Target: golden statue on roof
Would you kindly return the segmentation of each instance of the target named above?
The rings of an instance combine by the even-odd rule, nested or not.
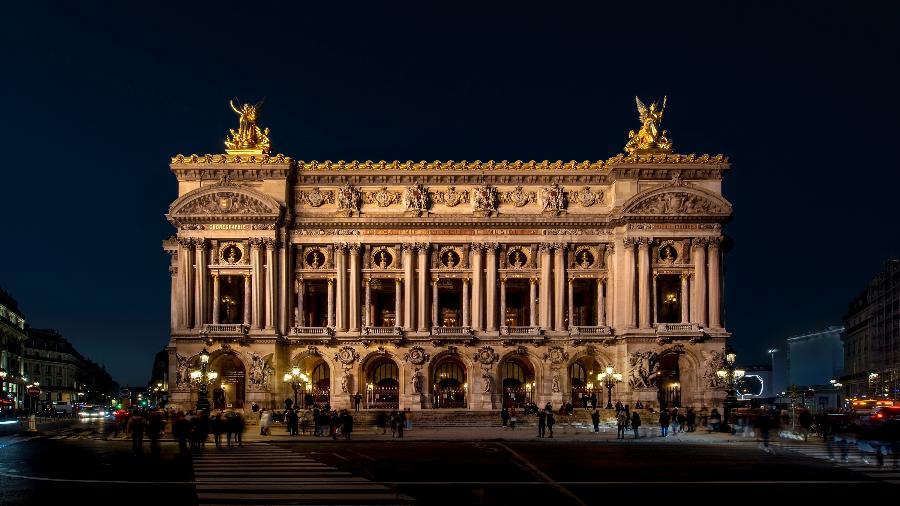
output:
[[[229,103],[232,109],[239,117],[239,127],[237,131],[230,129],[230,137],[225,141],[226,151],[230,154],[268,154],[270,149],[269,128],[261,129],[257,124],[258,111],[263,103],[262,99],[254,105],[247,103],[237,106],[232,99]]]
[[[629,154],[656,153],[671,153],[671,142],[666,135],[666,130],[660,130],[660,126],[666,105],[667,97],[663,98],[661,106],[654,102],[647,108],[637,95],[635,98],[640,120],[642,124],[641,128],[636,132],[632,130],[629,133],[629,139],[624,149]]]

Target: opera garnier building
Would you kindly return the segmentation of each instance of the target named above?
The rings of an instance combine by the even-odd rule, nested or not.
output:
[[[192,410],[198,401],[201,381],[213,408],[283,407],[286,399],[350,408],[359,392],[362,409],[462,409],[485,411],[531,403],[558,405],[596,395],[602,407],[609,398],[646,407],[719,405],[726,394],[717,376],[729,334],[723,325],[722,228],[733,210],[722,194],[722,178],[731,166],[724,155],[675,154],[661,123],[666,101],[646,106],[638,99],[639,118],[621,153],[602,161],[302,161],[270,152],[269,130],[258,125],[257,106],[232,104],[239,127],[229,133],[224,154],[175,156],[169,165],[178,182],[178,195],[166,215],[178,233],[163,242],[171,257],[171,340],[168,348],[171,405]],[[215,372],[212,382],[198,371]]]

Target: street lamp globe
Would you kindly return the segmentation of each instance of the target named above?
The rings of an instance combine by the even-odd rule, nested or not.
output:
[[[218,377],[218,373],[214,371],[210,371],[207,375],[208,375],[210,382],[214,382],[217,378]]]
[[[285,373],[283,379],[284,382],[290,382],[292,379],[292,375],[289,373]]]
[[[6,378],[8,374],[6,370],[2,368],[0,368],[0,379],[4,379]]]
[[[738,380],[742,379],[745,375],[746,371],[742,369],[735,369],[734,371],[735,379]]]
[[[199,379],[201,375],[202,374],[200,370],[193,370],[192,372],[191,370],[190,377],[194,380],[199,380]]]
[[[209,362],[210,356],[205,347],[201,352],[200,356],[200,360],[202,364],[206,364]]]
[[[729,365],[733,365],[735,363],[736,359],[736,353],[732,352],[728,352],[726,355],[726,361],[727,361]]]
[[[296,367],[294,367],[293,369],[292,367],[291,374],[294,376],[299,376],[301,373],[300,369]]]

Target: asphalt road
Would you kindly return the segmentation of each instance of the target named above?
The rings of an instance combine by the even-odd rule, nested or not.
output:
[[[7,436],[0,438],[0,504],[96,504],[121,497],[125,504],[198,504],[198,495],[204,504],[367,504],[509,504],[513,503],[598,504],[619,498],[624,501],[687,498],[714,500],[730,498],[735,502],[810,500],[848,495],[871,498],[888,497],[898,486],[860,472],[778,447],[775,454],[764,453],[752,443],[704,444],[673,443],[656,440],[615,442],[557,441],[348,441],[306,438],[290,441],[249,444],[241,449],[215,449],[210,443],[202,456],[180,455],[174,442],[163,443],[160,456],[132,455],[129,441],[103,440],[99,425],[78,423],[40,437]]]

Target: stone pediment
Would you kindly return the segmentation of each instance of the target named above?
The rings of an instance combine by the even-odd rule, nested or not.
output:
[[[712,192],[675,179],[671,183],[638,193],[625,202],[622,207],[622,217],[669,217],[673,216],[684,217],[726,217],[731,215],[732,207],[728,201]]]
[[[224,178],[223,180],[213,185],[200,188],[187,193],[176,200],[169,208],[168,219],[176,226],[187,223],[200,223],[230,221],[261,223],[274,223],[279,220],[282,210],[280,204],[273,198],[254,189],[238,185]]]

